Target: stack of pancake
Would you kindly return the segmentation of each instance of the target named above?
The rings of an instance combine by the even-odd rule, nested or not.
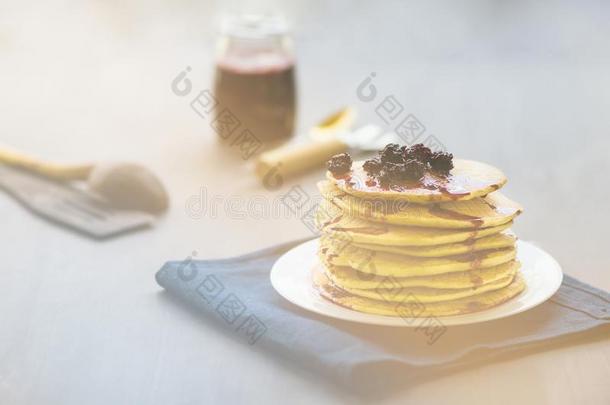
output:
[[[450,176],[441,178],[428,175],[415,187],[383,187],[363,171],[361,162],[355,162],[347,175],[336,178],[328,171],[327,179],[317,184],[323,198],[316,220],[321,233],[319,253],[321,265],[314,272],[314,283],[324,297],[342,306],[363,312],[392,316],[447,316],[475,312],[498,305],[518,295],[525,287],[516,258],[515,236],[509,230],[514,218],[522,212],[522,207],[497,191],[506,183],[506,178],[499,170],[483,163],[454,159],[455,166]]]

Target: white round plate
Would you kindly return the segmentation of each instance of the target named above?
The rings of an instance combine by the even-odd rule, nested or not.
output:
[[[287,300],[304,309],[334,318],[368,324],[409,327],[418,325],[415,319],[409,319],[362,313],[335,304],[321,296],[312,284],[312,269],[319,264],[317,254],[318,238],[299,245],[282,255],[273,266],[270,275],[271,282],[276,291]],[[550,298],[560,287],[563,277],[561,268],[554,258],[541,249],[528,242],[517,241],[517,256],[522,266],[520,270],[526,284],[525,290],[516,297],[498,306],[482,311],[463,315],[442,317],[438,319],[445,325],[463,325],[493,320],[513,315],[535,307]]]

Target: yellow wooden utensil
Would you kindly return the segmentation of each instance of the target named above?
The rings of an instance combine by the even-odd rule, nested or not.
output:
[[[95,166],[93,164],[75,165],[64,165],[43,161],[8,148],[0,146],[0,163],[6,164],[14,167],[18,167],[51,179],[63,181],[82,180],[87,180]]]
[[[277,171],[278,175],[285,178],[302,173],[315,168],[322,167],[327,160],[334,155],[346,151],[349,147],[346,143],[334,134],[348,131],[352,126],[356,116],[355,110],[350,107],[346,107],[325,118],[311,129],[309,136],[314,140],[300,144],[289,144],[263,153],[258,157],[255,170],[258,176],[263,178],[272,170]]]

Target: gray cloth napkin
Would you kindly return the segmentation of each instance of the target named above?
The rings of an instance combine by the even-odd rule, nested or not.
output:
[[[548,344],[556,338],[592,329],[610,323],[610,294],[583,283],[566,275],[559,291],[547,302],[533,309],[511,317],[479,324],[447,327],[442,325],[442,319],[423,319],[411,328],[403,328],[363,325],[328,318],[307,312],[288,302],[276,293],[269,281],[270,269],[279,256],[302,241],[297,241],[235,258],[206,261],[185,260],[167,262],[156,274],[157,282],[171,294],[177,296],[219,326],[233,332],[235,337],[244,343],[263,348],[317,372],[322,372],[351,386],[358,386],[364,389],[398,383],[404,386],[405,382],[438,371],[496,357],[501,354]],[[607,328],[603,328],[603,336],[608,337]]]

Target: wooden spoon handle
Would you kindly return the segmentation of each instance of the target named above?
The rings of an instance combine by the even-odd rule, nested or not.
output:
[[[40,175],[52,179],[65,181],[70,180],[86,180],[89,176],[94,166],[93,164],[77,165],[63,165],[46,162],[10,149],[0,146],[0,163],[23,169]]]

